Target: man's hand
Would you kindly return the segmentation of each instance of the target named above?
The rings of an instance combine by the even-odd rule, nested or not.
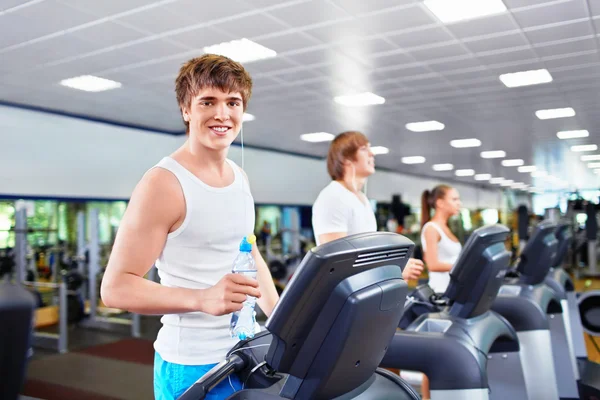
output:
[[[243,306],[243,302],[247,300],[247,295],[256,297],[257,299],[262,296],[258,288],[258,281],[240,274],[227,274],[214,286],[201,292],[201,296],[199,300],[199,310],[206,313],[217,316],[224,315],[241,310]]]
[[[405,281],[418,279],[424,269],[424,265],[422,261],[417,259],[412,258],[408,260],[408,261],[402,273],[403,278]]]

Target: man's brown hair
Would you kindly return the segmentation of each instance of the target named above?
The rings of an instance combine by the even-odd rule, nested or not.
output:
[[[365,135],[356,131],[348,131],[342,133],[335,137],[330,146],[327,158],[327,168],[332,180],[340,180],[344,178],[344,162],[347,160],[355,160],[357,151],[363,146],[366,146],[369,142]]]

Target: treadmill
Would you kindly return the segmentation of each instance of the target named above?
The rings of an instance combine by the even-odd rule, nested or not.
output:
[[[386,370],[378,368],[401,318],[408,288],[402,277],[402,271],[415,245],[403,236],[394,233],[378,232],[350,236],[315,247],[307,254],[284,291],[266,325],[266,331],[257,334],[254,338],[240,342],[230,350],[225,360],[217,365],[201,378],[181,396],[180,400],[202,400],[212,388],[233,373],[237,373],[243,383],[243,389],[231,395],[228,399],[338,399],[393,399],[415,400],[420,398],[416,392],[398,376]]]
[[[571,357],[577,360],[586,361],[588,356],[586,348],[578,298],[576,294],[574,284],[569,275],[562,267],[568,253],[568,250],[572,243],[571,225],[565,222],[561,222],[557,226],[555,233],[558,241],[558,247],[556,256],[551,269],[544,281],[561,299],[561,303],[563,310],[563,317],[567,331],[568,340],[570,348]]]
[[[450,284],[442,297],[437,297],[428,285],[421,285],[407,301],[404,322],[405,330],[396,333],[381,365],[383,367],[423,372],[428,376],[430,383],[431,399],[460,400],[486,400],[491,398],[514,399],[520,398],[502,385],[493,387],[488,380],[489,354],[493,347],[500,347],[507,356],[506,365],[510,365],[510,373],[521,379],[517,388],[524,392],[525,383],[519,355],[519,345],[516,332],[505,319],[490,309],[504,280],[508,268],[511,255],[506,249],[504,243],[509,233],[509,229],[499,224],[476,229],[470,236],[450,274]],[[427,311],[414,318],[420,311]]]
[[[575,361],[571,356],[567,333],[563,316],[564,311],[561,302],[561,297],[544,282],[557,257],[558,249],[558,241],[555,235],[557,225],[550,221],[543,221],[536,226],[521,254],[513,275],[502,287],[492,308],[507,319],[516,330],[520,340],[524,365],[524,371],[527,377],[529,398],[534,399],[554,398],[575,399],[579,397],[577,384],[578,374]]]

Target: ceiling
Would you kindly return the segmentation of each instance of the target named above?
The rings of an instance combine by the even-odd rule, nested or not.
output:
[[[600,0],[503,0],[509,11],[491,16],[443,25],[420,0],[231,0],[216,2],[193,0],[0,0],[0,102],[25,105],[174,133],[184,132],[172,86],[180,64],[202,53],[202,47],[245,37],[278,52],[275,58],[245,64],[255,83],[248,109],[257,119],[244,124],[245,144],[316,156],[325,156],[329,144],[302,142],[299,137],[303,133],[359,130],[368,135],[372,145],[389,147],[391,153],[377,156],[377,165],[391,170],[473,183],[473,177],[456,178],[453,172],[434,172],[432,164],[453,163],[456,169],[467,168],[548,189],[557,189],[557,183],[529,176],[513,167],[502,167],[500,159],[481,159],[481,150],[504,150],[509,158],[519,158],[578,188],[596,188],[600,181],[569,147],[575,144],[600,144],[595,128],[600,124],[600,62],[598,40],[600,29]],[[84,74],[94,75],[122,82],[122,88],[96,93],[78,91],[59,85],[60,80]],[[553,76],[552,83],[509,89],[499,80],[499,74],[546,68]],[[346,107],[332,101],[335,96],[370,91],[385,98],[385,104],[365,107]],[[537,109],[574,107],[576,117],[540,121],[534,114]],[[445,124],[445,130],[417,133],[405,129],[407,122],[436,120]],[[557,140],[558,130],[589,129],[590,137],[583,139]],[[457,150],[449,145],[450,139],[480,138],[482,147]],[[425,156],[425,164],[405,165],[400,161],[403,156]]]

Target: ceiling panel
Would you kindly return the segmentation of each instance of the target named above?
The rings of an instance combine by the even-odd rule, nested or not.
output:
[[[78,10],[53,0],[47,0],[33,4],[30,6],[22,8],[17,11],[19,15],[25,18],[28,22],[27,26],[36,25],[43,27],[46,34],[53,33],[75,27],[92,21],[97,18],[92,14]]]
[[[350,15],[339,6],[320,0],[313,0],[308,2],[304,2],[286,7],[279,8],[268,12],[268,14],[280,20],[286,24],[293,27],[301,27],[341,20],[346,20],[351,19]],[[319,9],[319,13],[315,13],[315,8]]]
[[[522,28],[559,23],[563,23],[566,21],[581,19],[588,17],[586,1],[582,0],[573,0],[571,1],[550,3],[546,6],[519,10],[514,12],[514,17]]]
[[[487,17],[449,24],[448,29],[460,39],[478,36],[495,34],[503,32],[517,31],[519,29],[518,25],[514,22],[510,15],[504,13]]]
[[[438,26],[429,26],[428,28],[394,34],[389,35],[389,39],[398,46],[405,49],[410,48],[430,45],[442,42],[446,42],[454,40],[453,36],[444,27]]]
[[[583,20],[585,21],[571,22],[563,24],[529,28],[525,30],[525,34],[533,44],[540,43],[550,42],[580,37],[584,37],[594,35],[593,27],[588,20]]]
[[[358,18],[357,24],[366,26],[369,30],[381,33],[392,32],[419,27],[435,23],[435,20],[419,5],[412,6],[401,8],[375,14],[371,14]]]
[[[260,14],[256,14],[254,15],[246,16],[235,20],[235,22],[231,21],[227,21],[213,25],[213,27],[222,31],[226,32],[231,36],[238,38],[244,38],[252,39],[262,35],[272,35],[275,33],[289,31],[289,27],[266,15]]]

